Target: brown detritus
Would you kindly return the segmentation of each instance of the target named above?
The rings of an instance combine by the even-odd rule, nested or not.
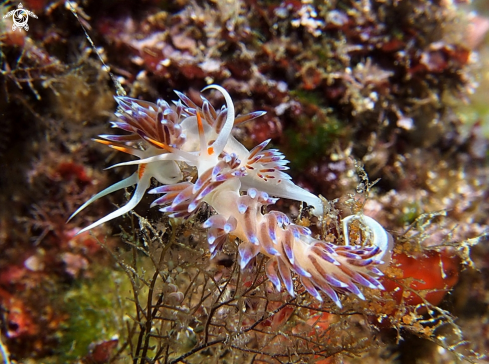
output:
[[[100,364],[109,363],[114,354],[119,341],[118,339],[110,340],[91,344],[90,354],[83,360],[83,363],[90,364]]]
[[[282,125],[277,117],[265,116],[258,121],[253,122],[253,124],[249,123],[248,129],[252,129],[248,132],[250,136],[252,141],[252,145],[256,145],[268,139],[279,140],[282,135]]]
[[[83,126],[89,125],[98,119],[110,116],[115,104],[113,97],[113,93],[109,88],[107,84],[109,78],[98,68],[94,67],[93,61],[87,63],[51,80],[45,82],[44,85],[52,90],[50,97],[56,117],[71,124],[74,129],[79,129]]]
[[[422,52],[419,58],[419,64],[413,66],[409,71],[412,76],[419,72],[425,72],[440,73],[455,69],[459,69],[468,63],[470,54],[470,49],[456,45],[448,45],[440,42],[430,44],[427,51]]]

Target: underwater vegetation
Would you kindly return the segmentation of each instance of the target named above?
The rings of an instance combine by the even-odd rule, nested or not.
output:
[[[482,2],[429,0],[241,1],[215,0],[69,2],[44,0],[25,0],[23,6],[38,16],[29,20],[29,30],[13,30],[12,17],[2,17],[19,5],[15,0],[0,4],[0,168],[0,357],[9,363],[409,363],[488,362],[489,291],[487,105],[484,99],[489,69],[486,61],[489,8]]]

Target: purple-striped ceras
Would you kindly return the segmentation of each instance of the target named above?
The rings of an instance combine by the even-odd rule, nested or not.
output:
[[[147,193],[163,195],[153,202],[152,206],[163,206],[159,210],[173,217],[189,217],[205,202],[216,212],[203,225],[208,231],[208,240],[212,257],[219,253],[229,233],[239,238],[240,267],[244,269],[259,252],[267,256],[266,274],[278,291],[282,281],[289,294],[294,296],[293,272],[297,275],[304,288],[319,301],[323,300],[321,291],[341,307],[337,292],[348,292],[365,299],[357,285],[378,289],[384,289],[378,279],[383,274],[379,269],[390,257],[392,238],[378,222],[365,215],[352,215],[343,219],[344,245],[337,245],[316,239],[308,228],[295,224],[282,212],[274,211],[263,213],[262,207],[275,203],[279,197],[305,202],[313,207],[313,213],[320,218],[323,214],[323,204],[320,198],[294,184],[284,171],[288,162],[277,149],[266,149],[269,139],[249,151],[230,134],[234,125],[259,117],[265,112],[256,112],[236,117],[232,100],[225,89],[217,85],[211,85],[202,90],[217,89],[224,95],[226,105],[217,110],[203,97],[201,108],[182,93],[176,92],[179,98],[172,107],[165,100],[158,100],[156,104],[127,97],[115,97],[120,109],[115,115],[120,119],[111,125],[129,133],[124,135],[102,135],[96,141],[140,159],[115,165],[138,165],[138,170],[129,177],[96,194],[76,211],[72,217],[99,198],[117,190],[136,185],[135,193],[127,204],[80,231],[83,232],[126,213],[137,205],[150,185],[152,177],[162,184]],[[355,220],[362,225],[363,241],[354,246],[349,243],[349,224]],[[195,168],[197,175],[195,182],[184,180],[181,166]]]

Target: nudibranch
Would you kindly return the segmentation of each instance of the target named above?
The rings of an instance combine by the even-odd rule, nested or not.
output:
[[[338,307],[342,307],[338,293],[351,293],[364,300],[364,296],[358,285],[374,289],[384,289],[378,278],[383,275],[380,268],[389,261],[393,238],[378,222],[368,216],[352,215],[343,219],[343,246],[316,239],[309,229],[292,222],[286,214],[276,211],[265,212],[264,207],[273,204],[280,198],[302,201],[313,207],[312,212],[321,219],[324,212],[323,203],[320,198],[293,183],[284,171],[288,169],[284,155],[275,149],[265,149],[270,139],[249,150],[231,135],[234,125],[262,116],[265,112],[254,112],[236,117],[232,99],[225,89],[217,85],[210,85],[202,90],[215,89],[223,94],[226,105],[217,110],[202,96],[202,107],[198,106],[184,94],[176,92],[179,99],[172,105],[162,100],[153,103],[122,96],[115,97],[119,107],[113,127],[121,129],[128,133],[124,135],[100,135],[96,141],[115,149],[135,156],[140,159],[118,164],[112,167],[136,165],[138,170],[129,177],[96,194],[76,211],[70,219],[94,201],[117,190],[136,185],[135,191],[127,204],[80,231],[84,232],[130,211],[138,204],[148,189],[152,178],[162,184],[147,193],[161,195],[151,204],[172,217],[187,218],[196,212],[204,203],[212,207],[214,214],[202,224],[208,230],[207,237],[212,258],[220,251],[230,234],[240,239],[239,249],[240,265],[243,270],[259,252],[268,257],[265,273],[279,292],[282,284],[291,296],[295,295],[293,272],[306,291],[321,302],[326,294]],[[196,170],[196,177],[192,180],[184,178],[183,168]],[[351,224],[355,224],[357,233],[350,234]],[[350,245],[350,235],[354,237],[355,243]]]

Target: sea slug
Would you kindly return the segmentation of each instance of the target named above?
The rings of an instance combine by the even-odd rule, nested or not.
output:
[[[340,308],[341,303],[338,293],[352,293],[361,299],[365,298],[358,285],[376,289],[384,289],[378,278],[383,275],[380,268],[390,260],[392,238],[380,224],[368,216],[352,215],[342,219],[344,244],[338,245],[316,239],[308,228],[295,224],[283,212],[273,211],[265,213],[263,207],[273,204],[280,198],[302,201],[313,207],[312,213],[319,217],[323,216],[323,203],[320,198],[296,185],[284,171],[288,169],[284,155],[275,149],[266,149],[269,139],[249,150],[233,137],[231,132],[234,125],[260,117],[265,112],[256,112],[236,117],[232,99],[225,89],[217,85],[210,85],[202,90],[215,89],[223,94],[227,104],[216,110],[203,96],[201,108],[182,93],[176,92],[179,99],[172,105],[162,100],[153,103],[122,96],[114,97],[120,107],[116,115],[120,121],[111,122],[113,126],[129,133],[124,135],[101,135],[96,141],[115,149],[135,156],[140,159],[112,166],[137,165],[137,171],[129,177],[96,194],[76,211],[72,217],[96,200],[113,192],[136,184],[136,189],[128,203],[80,231],[86,231],[128,212],[138,204],[150,186],[151,177],[163,184],[147,192],[161,195],[151,204],[170,216],[186,218],[193,214],[205,203],[212,207],[215,214],[202,224],[208,231],[207,238],[213,258],[220,250],[230,233],[240,239],[239,250],[241,268],[245,268],[256,255],[261,253],[269,257],[265,270],[268,277],[278,291],[283,284],[290,295],[295,296],[293,273],[297,275],[305,290],[318,300],[323,301],[323,292]],[[353,222],[361,227],[363,240],[350,245],[349,228]],[[181,167],[195,169],[197,178],[193,182],[184,178]]]

